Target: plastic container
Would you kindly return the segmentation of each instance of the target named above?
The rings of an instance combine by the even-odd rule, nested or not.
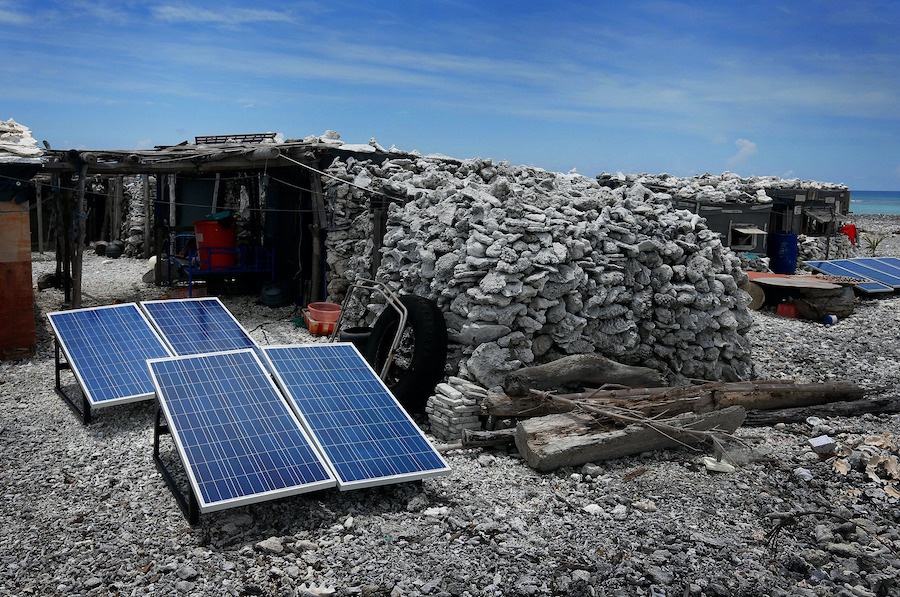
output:
[[[304,321],[309,332],[313,335],[323,336],[332,334],[335,326],[335,322],[324,322],[315,320],[311,315],[309,308],[303,310]]]
[[[769,246],[770,268],[774,273],[792,275],[796,269],[798,254],[798,235],[790,233],[773,233]]]
[[[784,302],[778,304],[776,308],[776,315],[792,318],[798,318],[797,306],[791,303]]]
[[[833,325],[837,323],[838,319],[839,318],[835,315],[830,314],[824,316],[822,322],[826,325]]]
[[[236,243],[235,227],[231,222],[204,220],[193,222],[197,248],[200,264],[200,269],[207,269],[211,271],[232,268],[236,262],[236,253],[233,249]]]
[[[342,306],[336,303],[322,302],[314,302],[307,305],[311,318],[320,322],[327,322],[332,323],[336,322],[340,315]]]

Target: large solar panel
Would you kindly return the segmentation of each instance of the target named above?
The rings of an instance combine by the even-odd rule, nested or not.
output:
[[[864,281],[853,285],[860,290],[869,293],[881,293],[892,292],[900,288],[900,259],[893,257],[885,257],[858,258],[823,261],[805,261],[804,263],[815,270],[831,275],[844,276],[863,279]]]
[[[334,486],[334,477],[322,461],[299,420],[289,407],[253,350],[242,350],[147,361],[159,401],[201,513]]]
[[[48,317],[57,340],[90,406],[98,407],[153,398],[154,387],[145,360],[171,356],[169,350],[135,303],[128,303],[48,313]]]
[[[282,389],[310,431],[314,441],[335,473],[341,490],[426,478],[450,472],[450,468],[353,345],[348,343],[262,347],[262,352]]]
[[[215,296],[202,298],[150,301],[142,301],[141,305],[147,313],[150,320],[156,327],[174,354],[181,356],[250,348],[256,349],[257,345],[228,309]]]

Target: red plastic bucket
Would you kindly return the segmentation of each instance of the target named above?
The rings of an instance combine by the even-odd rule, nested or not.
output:
[[[236,255],[233,249],[236,243],[235,229],[233,225],[223,226],[217,221],[203,220],[194,222],[195,237],[200,263],[200,269],[208,269],[212,271],[219,269],[227,269],[234,266],[236,262]]]

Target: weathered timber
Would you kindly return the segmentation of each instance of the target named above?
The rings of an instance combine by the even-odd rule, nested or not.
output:
[[[819,405],[837,401],[858,400],[866,396],[866,390],[851,382],[839,381],[804,384],[788,384],[768,382],[763,384],[757,384],[750,382],[725,384],[723,389],[714,393],[714,401],[718,409],[733,405],[740,405],[747,409],[770,409]]]
[[[684,444],[697,444],[705,439],[690,434],[688,430],[705,431],[715,430],[724,433],[733,433],[745,419],[746,411],[740,405],[702,414],[686,413],[664,421],[667,427],[676,426],[686,431],[680,433],[662,432],[649,426],[653,421],[642,424],[633,424],[621,429],[611,429],[588,414],[576,413],[564,413],[523,420],[517,425],[515,443],[521,455],[532,468],[542,472],[547,472],[566,466],[575,466],[637,454],[648,451],[677,447]]]
[[[507,375],[503,387],[507,394],[515,396],[524,396],[532,389],[550,389],[572,384],[599,386],[606,384],[616,384],[633,387],[659,386],[664,382],[658,371],[644,367],[625,365],[596,354],[584,354],[567,356],[545,364],[520,369]]]
[[[810,406],[838,401],[857,400],[865,397],[866,391],[853,383],[840,381],[804,384],[780,381],[761,381],[757,382],[716,382],[693,386],[637,388],[609,390],[597,390],[558,395],[562,400],[554,400],[552,395],[541,392],[531,392],[526,397],[495,393],[490,394],[482,401],[482,413],[490,416],[521,418],[568,412],[576,407],[569,402],[583,402],[598,406],[623,406],[650,416],[661,414],[673,415],[684,412],[707,412],[738,404],[748,409],[767,409]]]
[[[820,405],[814,405],[802,407],[767,410],[749,410],[745,424],[749,426],[768,426],[783,422],[788,423],[804,422],[810,416],[823,417],[853,417],[871,413],[886,414],[900,413],[900,398],[871,398],[862,400],[846,401],[841,401]]]
[[[693,410],[691,403],[705,400],[711,403],[710,391],[703,391],[704,386],[631,388],[608,390],[601,389],[567,394],[557,394],[559,398],[574,401],[583,401],[598,405],[625,406],[645,413],[662,412],[685,412]],[[554,400],[553,395],[543,392],[533,391],[525,396],[515,396],[499,393],[491,393],[482,400],[482,414],[503,418],[510,417],[517,418],[539,416],[572,411],[575,407],[567,402]],[[673,411],[667,411],[665,406],[673,403]],[[682,405],[679,410],[675,403]]]
[[[502,447],[512,445],[515,439],[515,428],[509,428],[498,430],[482,430],[464,429],[462,432],[461,441],[455,443],[439,445],[435,447],[441,452],[461,449],[483,447]]]

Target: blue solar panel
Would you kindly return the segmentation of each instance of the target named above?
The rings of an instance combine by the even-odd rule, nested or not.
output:
[[[200,354],[258,347],[246,331],[217,297],[206,297],[204,298],[140,302],[150,320],[157,328],[175,355],[187,355]]]
[[[148,361],[160,405],[187,473],[201,512],[215,510],[335,486],[335,479],[320,458],[300,422],[288,406],[254,351],[250,349]]]
[[[48,317],[60,346],[89,403],[97,407],[152,398],[154,388],[146,363],[147,359],[166,357],[171,355],[164,343],[143,315],[135,303],[122,304],[48,313]]]
[[[315,442],[336,474],[340,489],[377,485],[424,478],[449,473],[450,468],[352,344],[325,344],[263,347],[263,354],[281,387],[310,431]]]
[[[854,277],[866,280],[853,286],[866,293],[880,293],[891,292],[900,288],[900,259],[893,257],[886,258],[859,258],[824,261],[809,261],[803,262],[813,269],[830,275]]]

